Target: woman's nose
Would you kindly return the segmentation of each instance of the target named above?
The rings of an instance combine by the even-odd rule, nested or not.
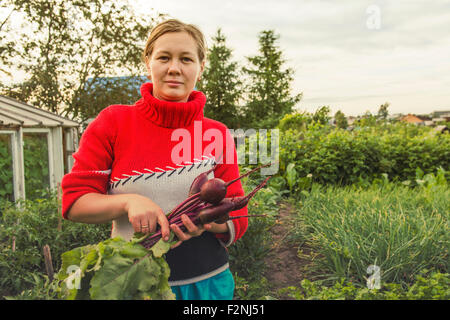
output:
[[[170,74],[176,73],[180,73],[180,62],[178,60],[174,59],[170,62],[168,72]]]

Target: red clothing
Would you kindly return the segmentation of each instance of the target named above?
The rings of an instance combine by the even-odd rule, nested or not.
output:
[[[230,132],[224,124],[203,116],[203,109],[206,99],[202,92],[193,91],[185,104],[158,100],[152,96],[153,83],[146,83],[141,86],[142,98],[133,105],[113,105],[103,109],[83,133],[78,151],[73,155],[75,160],[72,171],[62,179],[63,199],[63,217],[67,219],[67,212],[78,198],[87,193],[138,193],[149,197],[167,213],[187,197],[189,188],[196,175],[209,169],[215,160],[220,162],[213,175],[227,182],[239,176],[236,150]],[[241,238],[247,228],[248,218],[240,218],[228,221],[230,231],[228,235],[214,234],[228,245]],[[119,235],[129,239],[131,230],[128,217],[113,222],[113,236]],[[190,134],[190,141],[183,141],[183,146],[190,146],[190,150],[184,149],[182,154],[188,157],[179,162],[174,162],[174,151],[180,151],[181,143],[179,139],[182,134]],[[223,136],[223,147],[221,151],[210,148],[212,141],[207,139],[212,132]],[[227,197],[245,194],[239,180],[228,188]],[[247,215],[247,207],[229,214],[232,215]]]

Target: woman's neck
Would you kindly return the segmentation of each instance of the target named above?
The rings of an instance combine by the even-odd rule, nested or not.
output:
[[[136,105],[146,118],[159,126],[170,128],[175,128],[186,127],[192,124],[196,120],[201,120],[203,117],[203,109],[206,102],[206,97],[201,91],[192,91],[187,102],[177,102],[161,100],[153,96],[153,84],[149,82],[143,84],[140,89],[142,99],[137,102]]]

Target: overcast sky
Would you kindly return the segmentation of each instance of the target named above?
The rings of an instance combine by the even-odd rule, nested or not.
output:
[[[271,28],[280,36],[279,45],[287,61],[286,66],[295,69],[294,93],[303,92],[303,97],[298,109],[312,112],[322,105],[329,105],[333,114],[339,109],[347,115],[358,115],[369,111],[376,114],[380,105],[386,102],[390,102],[389,113],[410,113],[423,114],[438,110],[450,110],[450,0],[398,0],[394,1],[378,0],[246,0],[192,0],[186,1],[164,0],[133,0],[139,13],[150,12],[152,8],[156,11],[198,26],[205,34],[209,43],[219,26],[227,38],[227,45],[233,49],[235,60],[244,64],[246,56],[257,54],[258,46],[258,33]]]

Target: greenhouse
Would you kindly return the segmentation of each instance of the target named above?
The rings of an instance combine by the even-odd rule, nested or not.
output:
[[[24,103],[11,98],[0,95],[0,199],[15,201],[19,199],[32,199],[39,198],[44,190],[57,188],[64,174],[69,172],[73,164],[72,154],[77,148],[78,143],[79,123]]]

